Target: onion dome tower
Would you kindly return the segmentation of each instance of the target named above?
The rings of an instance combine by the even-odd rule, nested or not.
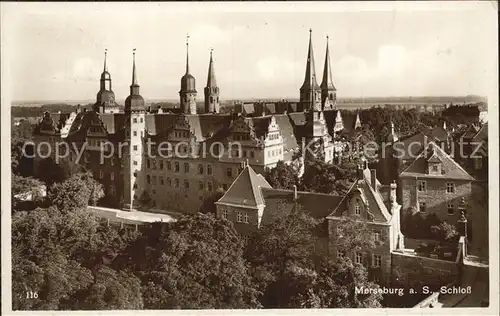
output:
[[[125,113],[138,112],[145,112],[145,102],[143,98],[140,94],[140,87],[138,83],[136,67],[135,60],[135,48],[133,51],[133,61],[132,78],[132,82],[130,86],[130,95],[126,98],[125,103]]]
[[[205,103],[205,113],[219,113],[219,107],[220,109],[219,100],[219,89],[217,85],[214,69],[212,53],[213,49],[210,52],[210,57],[208,73],[207,84],[204,89]]]
[[[190,74],[189,69],[189,41],[188,43],[189,36],[187,36],[186,45],[186,71],[185,75],[181,79],[181,88],[179,92],[180,98],[180,102],[181,112],[187,114],[196,114],[197,110],[196,109],[196,100],[197,92],[195,86],[195,78]]]
[[[94,105],[94,111],[103,113],[110,111],[119,110],[115,102],[115,96],[112,90],[112,82],[110,73],[108,72],[107,63],[107,50],[106,48],[104,59],[104,68],[100,78],[100,89],[96,97],[96,102]]]

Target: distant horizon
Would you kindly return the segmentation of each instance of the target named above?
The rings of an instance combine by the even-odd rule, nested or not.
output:
[[[470,95],[416,95],[372,96],[351,96],[337,97],[337,102],[349,100],[383,100],[404,99],[439,98],[446,98],[450,99],[455,98],[461,98],[465,99],[470,98],[474,98],[483,100],[487,102],[488,98],[484,95],[472,94]],[[42,103],[46,104],[71,103],[81,104],[84,103],[94,103],[96,99],[82,99],[78,100],[62,99],[58,100],[54,99],[52,100],[46,99],[48,100],[12,100],[11,103],[12,106],[29,103],[38,104]],[[294,97],[265,97],[243,98],[239,98],[225,99],[221,97],[221,102],[240,101],[249,101],[253,100],[258,101],[276,101],[283,100],[293,102],[298,102],[300,98]],[[147,102],[163,102],[178,103],[179,99],[167,98],[148,98],[143,96]],[[124,102],[126,98],[119,98],[115,100],[119,104]],[[202,102],[204,98],[197,100],[197,102]]]

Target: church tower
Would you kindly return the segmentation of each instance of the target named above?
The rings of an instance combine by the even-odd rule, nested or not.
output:
[[[205,113],[219,113],[219,107],[220,109],[219,100],[219,89],[216,82],[216,78],[214,70],[213,60],[212,53],[212,49],[210,52],[210,57],[208,73],[207,84],[204,89],[205,103]]]
[[[112,90],[112,82],[110,73],[108,72],[107,63],[107,50],[106,48],[104,59],[104,68],[100,80],[100,89],[98,93],[97,92],[96,102],[94,105],[94,111],[102,113],[109,113],[117,112],[118,108],[115,102],[115,96]]]
[[[140,94],[135,61],[135,48],[133,54],[132,81],[130,88],[130,94],[125,101],[125,141],[130,145],[124,148],[123,166],[124,188],[123,199],[124,209],[131,209],[136,207],[138,199],[141,197],[143,188],[145,187],[144,182],[143,149],[145,130],[145,114],[146,112],[144,99]]]
[[[327,35],[327,42],[325,60],[324,66],[323,77],[321,85],[320,84],[321,90],[321,101],[323,109],[335,109],[336,105],[336,89],[333,83],[331,71],[330,59],[329,48],[329,38]]]
[[[181,88],[179,92],[180,98],[180,102],[181,112],[185,114],[197,114],[196,101],[197,92],[195,86],[195,78],[190,74],[189,69],[189,45],[188,41],[189,37],[188,35],[186,43],[186,71],[185,75],[181,79]]]
[[[317,83],[312,42],[312,29],[309,30],[310,34],[308,53],[306,65],[305,76],[304,82],[300,90],[300,104],[303,111],[321,111],[321,93],[320,88]]]

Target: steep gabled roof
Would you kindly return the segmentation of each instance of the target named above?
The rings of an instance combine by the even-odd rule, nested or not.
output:
[[[417,177],[438,178],[447,179],[466,180],[470,181],[475,179],[470,175],[456,162],[437,145],[433,142],[430,142],[420,155],[400,174],[400,177]],[[428,159],[434,156],[442,162],[441,169],[443,173],[440,175],[429,175],[427,170]],[[434,155],[429,156],[433,151]]]
[[[359,194],[361,198],[369,207],[369,212],[373,217],[373,221],[377,222],[388,223],[392,217],[385,204],[380,193],[376,192],[372,187],[370,183],[370,169],[363,170],[363,178],[358,178],[349,189],[343,200],[336,209],[327,216],[330,217],[342,217],[347,210],[347,202],[354,195]],[[377,179],[377,184],[381,184]]]
[[[247,165],[234,181],[222,198],[218,200],[218,203],[226,204],[230,204],[254,208],[265,203],[260,188],[271,188],[268,182],[261,176],[256,174],[254,170],[248,165]]]

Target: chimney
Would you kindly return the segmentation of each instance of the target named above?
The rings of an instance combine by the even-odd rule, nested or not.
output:
[[[296,201],[298,199],[297,186],[295,185],[293,185],[294,191],[294,201]]]
[[[361,165],[358,165],[357,168],[357,178],[359,179],[363,179],[363,170]]]
[[[391,203],[396,203],[396,193],[397,185],[395,180],[393,180],[393,181],[390,185],[390,196],[389,198]]]
[[[81,107],[79,103],[76,108],[76,112],[77,114],[81,112]]]
[[[378,188],[377,187],[376,169],[370,169],[371,181],[371,185],[374,190],[377,191]]]

